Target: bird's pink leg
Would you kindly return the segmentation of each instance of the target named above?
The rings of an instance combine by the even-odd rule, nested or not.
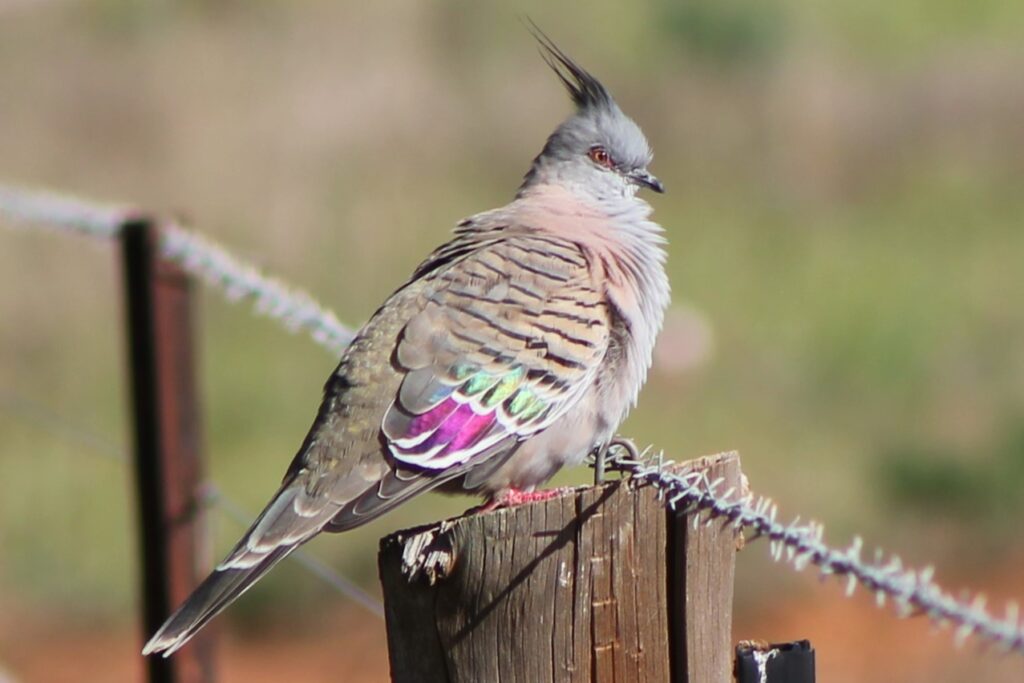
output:
[[[570,486],[536,491],[525,491],[514,488],[508,488],[499,492],[484,504],[474,509],[473,512],[486,512],[502,508],[513,507],[529,503],[546,501],[562,495],[571,489]]]

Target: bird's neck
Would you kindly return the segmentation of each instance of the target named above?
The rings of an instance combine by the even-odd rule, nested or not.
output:
[[[561,188],[585,200],[597,202],[618,202],[634,199],[638,188],[634,184],[623,182],[621,178],[607,172],[597,172],[587,175],[581,175],[579,169],[565,164],[553,163],[542,154],[532,164],[517,192],[516,197],[522,197],[534,191],[542,191],[547,188]]]
[[[599,199],[577,191],[573,187],[555,184],[536,184],[523,189],[517,199],[508,208],[516,215],[513,224],[525,226],[529,229],[576,242],[599,255],[626,279],[643,299],[642,306],[651,308],[645,312],[660,325],[661,311],[668,303],[668,285],[664,269],[666,240],[661,226],[650,220],[651,206],[637,196]]]
[[[583,243],[602,243],[613,249],[652,249],[661,253],[664,240],[661,227],[649,219],[652,209],[647,202],[633,195],[596,196],[586,190],[571,184],[555,183],[532,183],[521,188],[514,202],[507,207],[522,222],[537,230]]]

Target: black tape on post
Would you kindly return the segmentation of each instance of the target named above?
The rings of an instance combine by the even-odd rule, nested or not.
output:
[[[736,683],[815,683],[815,653],[809,641],[801,640],[789,643],[771,644],[742,643],[736,647]]]

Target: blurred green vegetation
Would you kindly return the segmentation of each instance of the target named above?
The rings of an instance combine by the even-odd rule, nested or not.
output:
[[[856,532],[921,563],[961,557],[963,548],[981,538],[991,564],[1022,547],[1014,522],[1024,510],[1021,423],[1006,416],[1024,416],[1024,192],[1024,39],[1024,3],[980,2],[749,0],[625,3],[601,0],[582,10],[534,4],[525,10],[571,54],[600,76],[649,135],[668,195],[650,198],[670,238],[670,272],[676,304],[697,311],[710,330],[708,347],[685,369],[660,361],[625,432],[680,459],[738,447],[754,490],[774,496],[784,511],[822,519],[840,543]],[[507,202],[544,138],[570,108],[512,11],[484,3],[155,3],[100,0],[2,9],[0,57],[0,178],[186,214],[207,233],[283,278],[309,289],[351,323],[358,325],[462,216]],[[114,622],[132,615],[134,526],[127,469],[8,412],[0,415],[0,605]],[[121,444],[126,440],[123,345],[115,253],[110,247],[46,233],[0,231],[0,391],[45,406]],[[254,512],[274,489],[315,412],[322,383],[335,361],[305,338],[292,336],[209,293],[202,296],[201,371],[210,476]],[[475,501],[430,496],[353,533],[317,540],[311,549],[374,591],[376,539],[390,530],[462,511]],[[326,588],[284,566],[233,610],[234,619],[325,603]],[[741,600],[789,578],[759,569],[756,581],[739,581]],[[222,519],[216,523],[216,554],[226,551],[241,529]],[[664,338],[666,357],[695,343],[683,329]],[[586,482],[583,469],[561,475],[558,482]]]
[[[686,51],[690,57],[710,63],[747,66],[779,55],[785,48],[788,14],[783,4],[759,2],[755,0],[695,0],[684,2],[663,1],[657,10],[662,20],[661,25],[668,41],[676,43]]]
[[[938,444],[932,445],[917,443],[893,446],[883,453],[877,464],[877,477],[885,500],[894,510],[915,512],[928,521],[945,519],[963,523],[968,529],[978,527],[988,529],[988,534],[999,538],[1010,537],[1019,531],[1017,527],[1024,504],[1024,422],[1018,418],[998,432],[994,444],[988,444],[980,455]]]

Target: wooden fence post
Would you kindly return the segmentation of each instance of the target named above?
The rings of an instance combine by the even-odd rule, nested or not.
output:
[[[428,527],[400,532],[383,539],[379,560],[384,595],[392,679],[394,683],[439,682],[625,682],[726,683],[732,680],[731,614],[736,537],[731,527],[718,520],[692,528],[692,517],[667,512],[652,486],[616,480],[544,502],[468,516]],[[712,478],[727,477],[723,489],[740,485],[739,457],[732,452],[682,465],[682,469],[704,468]]]
[[[177,266],[159,258],[159,230],[147,220],[132,220],[122,226],[122,246],[130,365],[135,481],[139,523],[144,639],[148,639],[197,584],[203,537],[202,528],[203,507],[198,488],[201,478],[200,430],[191,330],[192,297],[188,276]],[[145,660],[150,683],[210,683],[213,679],[211,638],[206,631],[170,659],[153,656]]]
[[[669,541],[671,612],[675,621],[671,626],[673,649],[673,683],[693,683],[731,681],[733,667],[732,616],[737,533],[730,524],[720,521],[694,528],[691,516],[669,512],[671,530]],[[742,476],[738,457],[735,453],[698,459],[687,464],[690,469],[706,471],[709,482],[720,478],[724,480],[719,491],[740,490]]]

